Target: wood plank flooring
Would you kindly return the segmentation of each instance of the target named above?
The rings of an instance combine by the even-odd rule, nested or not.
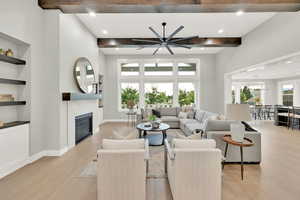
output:
[[[100,127],[100,133],[85,140],[61,157],[45,157],[31,164],[0,180],[0,200],[96,200],[97,195],[96,190],[96,179],[92,177],[79,177],[80,173],[84,167],[96,157],[96,151],[100,145],[101,141],[103,137],[110,137],[112,131],[118,129],[123,130],[127,125],[123,123],[106,123]],[[253,126],[262,132],[262,152],[263,160],[261,165],[245,165],[245,179],[241,182],[240,175],[240,165],[226,165],[223,177],[223,188],[222,192],[223,200],[300,200],[300,131],[294,130],[288,130],[283,127],[276,127],[270,122],[255,122]],[[149,179],[147,182],[147,200],[170,200],[172,199],[167,181],[164,179]]]

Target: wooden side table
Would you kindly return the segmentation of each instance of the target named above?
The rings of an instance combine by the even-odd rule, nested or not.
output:
[[[244,171],[243,154],[243,148],[246,147],[250,147],[254,145],[254,142],[248,138],[244,138],[244,140],[243,142],[239,142],[232,140],[231,135],[226,135],[222,138],[225,143],[226,143],[225,152],[225,156],[224,154],[225,159],[226,159],[228,148],[228,146],[229,144],[240,147],[241,163],[241,177],[243,181],[244,175]],[[225,163],[223,161],[223,170],[224,168]]]

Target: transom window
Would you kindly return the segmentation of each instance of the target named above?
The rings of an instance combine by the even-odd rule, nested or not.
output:
[[[199,59],[187,59],[183,60],[169,59],[157,59],[135,60],[121,59],[123,60],[118,60],[119,70],[119,110],[134,109],[141,107],[145,107],[162,106],[166,107],[179,106],[195,106],[199,105],[199,90],[200,74],[199,69],[200,63]]]

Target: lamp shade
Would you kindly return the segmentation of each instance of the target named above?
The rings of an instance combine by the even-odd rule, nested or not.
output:
[[[248,104],[227,104],[226,115],[226,119],[230,120],[245,121],[251,121],[250,109]]]

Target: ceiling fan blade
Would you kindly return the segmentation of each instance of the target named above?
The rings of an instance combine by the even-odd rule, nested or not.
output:
[[[174,43],[169,43],[170,46],[180,47],[188,49],[191,49],[192,47],[185,45],[178,44]]]
[[[139,48],[138,46],[137,50],[141,50],[145,48],[150,48],[159,47],[162,45],[158,44],[154,44],[152,45],[139,45]]]
[[[168,37],[166,41],[169,41],[171,39],[179,32],[185,27],[183,26],[178,27],[169,37]]]
[[[132,39],[132,41],[142,42],[146,42],[159,44],[161,43],[158,41],[153,40],[141,39]]]
[[[164,42],[163,41],[163,38],[151,27],[148,28],[157,36],[158,39],[159,37],[160,41]]]
[[[153,55],[154,55],[158,52],[161,47],[162,46],[158,47],[154,52]]]
[[[199,38],[199,36],[192,36],[190,37],[180,38],[168,41],[173,43],[176,42],[186,40],[197,38]]]
[[[165,46],[172,56],[173,54],[174,56],[174,53],[168,45],[165,45]]]

